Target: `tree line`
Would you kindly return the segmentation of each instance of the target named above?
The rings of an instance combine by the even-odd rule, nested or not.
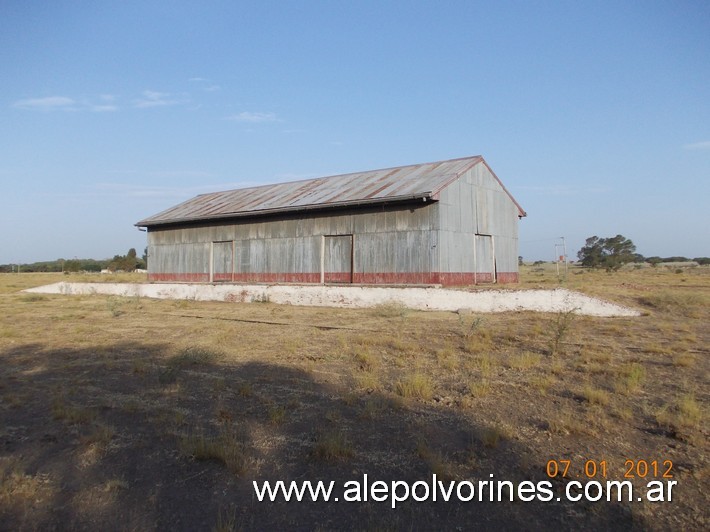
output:
[[[114,258],[101,260],[91,259],[65,259],[61,258],[51,261],[43,261],[25,264],[4,264],[0,265],[0,273],[23,272],[99,272],[103,270],[132,272],[138,269],[147,269],[147,247],[144,251],[144,253],[140,258],[137,254],[135,248],[131,248],[125,255],[114,255]]]
[[[649,263],[653,265],[666,262],[683,262],[694,261],[701,265],[710,264],[710,257],[699,257],[691,259],[682,256],[664,257],[655,256],[651,257],[646,257],[636,252],[636,247],[632,241],[622,235],[617,235],[613,237],[603,238],[596,236],[587,238],[584,245],[577,254],[580,265],[591,268],[603,268],[609,271],[615,271],[625,264],[632,263]],[[135,248],[131,248],[125,255],[116,255],[111,259],[98,260],[92,259],[70,259],[66,260],[62,258],[51,261],[38,262],[27,264],[6,264],[0,265],[0,273],[7,273],[19,271],[26,272],[99,272],[103,270],[132,272],[138,269],[147,269],[148,257],[146,247],[142,256],[138,257]],[[522,257],[518,257],[519,264],[522,264]]]
[[[677,256],[664,258],[656,256],[652,257],[646,257],[636,252],[636,247],[631,240],[619,234],[613,237],[603,238],[592,236],[586,239],[585,244],[577,254],[578,259],[582,266],[593,268],[603,268],[609,271],[615,271],[625,264],[632,263],[649,263],[653,266],[665,262],[687,262],[691,260],[702,265],[710,264],[710,258],[706,257],[689,258]]]

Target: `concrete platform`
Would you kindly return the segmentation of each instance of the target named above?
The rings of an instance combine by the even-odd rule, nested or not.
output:
[[[24,290],[31,293],[75,295],[102,294],[130,297],[142,297],[162,299],[180,299],[200,301],[250,302],[268,302],[291,305],[354,308],[372,307],[383,304],[400,304],[408,308],[419,310],[457,311],[461,310],[484,313],[517,311],[562,312],[570,311],[582,315],[605,317],[633,317],[641,314],[636,310],[565,289],[537,290],[480,290],[471,292],[430,287],[396,287],[299,285],[176,284],[80,283],[59,282],[54,284]]]

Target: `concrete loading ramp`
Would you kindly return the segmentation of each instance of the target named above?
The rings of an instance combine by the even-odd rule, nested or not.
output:
[[[79,295],[102,294],[129,297],[143,297],[161,299],[179,299],[201,301],[247,302],[267,301],[278,304],[350,308],[365,308],[385,304],[399,304],[412,309],[437,311],[453,311],[464,310],[483,313],[517,311],[558,312],[572,311],[578,314],[602,317],[632,317],[641,315],[636,310],[565,289],[542,290],[538,289],[522,290],[480,290],[471,292],[431,287],[396,287],[297,285],[170,284],[87,283],[59,283],[28,289],[24,292],[50,294]]]

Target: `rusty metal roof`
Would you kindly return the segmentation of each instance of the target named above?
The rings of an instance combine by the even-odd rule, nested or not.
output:
[[[134,224],[141,227],[271,214],[287,212],[398,202],[421,199],[438,199],[438,193],[472,167],[480,163],[486,164],[481,155],[465,158],[347,174],[212,193],[202,194]],[[520,216],[525,216],[524,212],[511,196],[519,210]]]

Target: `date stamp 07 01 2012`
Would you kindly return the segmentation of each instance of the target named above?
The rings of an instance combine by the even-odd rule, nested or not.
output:
[[[561,459],[557,460],[551,459],[546,463],[546,473],[549,478],[584,478],[588,479],[607,478],[610,471],[609,463],[605,460],[587,460],[582,464],[573,464],[572,460]],[[640,459],[636,460],[626,459],[623,469],[619,471],[625,479],[643,479],[652,478],[673,479],[673,464],[671,460],[650,460]]]

